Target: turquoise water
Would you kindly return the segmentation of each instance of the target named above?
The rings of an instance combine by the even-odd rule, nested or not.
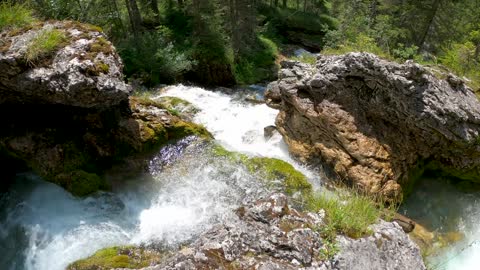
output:
[[[422,180],[400,210],[400,212],[413,219],[431,231],[437,232],[441,234],[454,233],[460,233],[464,237],[456,242],[451,242],[444,248],[439,250],[433,255],[428,258],[428,264],[435,270],[480,270],[480,192],[466,192],[459,189],[447,180],[435,178],[427,178]]]

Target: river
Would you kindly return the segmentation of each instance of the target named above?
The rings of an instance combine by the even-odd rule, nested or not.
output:
[[[166,147],[152,159],[149,170],[154,179],[136,179],[114,186],[113,192],[101,192],[82,199],[74,197],[57,186],[42,180],[30,173],[19,174],[8,192],[0,194],[0,269],[11,270],[62,270],[74,261],[89,256],[99,249],[110,246],[131,244],[154,243],[169,247],[176,247],[191,240],[214,224],[228,218],[239,205],[264,194],[266,190],[258,180],[243,169],[213,158],[199,147],[190,147],[190,137],[173,145]],[[264,105],[245,102],[243,95],[209,91],[201,88],[178,85],[169,87],[158,95],[179,97],[190,102],[200,110],[194,118],[195,122],[205,125],[219,143],[228,150],[241,152],[251,156],[263,156],[279,158],[290,163],[305,174],[317,189],[320,185],[321,179],[313,172],[292,160],[280,135],[276,133],[270,140],[263,137],[263,128],[274,124],[277,111]],[[468,270],[479,269],[480,247],[475,241],[480,235],[480,229],[477,225],[480,220],[479,194],[464,194],[438,181],[424,182],[407,201],[401,211],[437,230],[456,230],[465,233],[465,239],[448,248],[438,256],[430,258],[432,264],[447,270],[464,269]],[[166,161],[165,157],[180,157]],[[461,252],[466,245],[470,247]]]

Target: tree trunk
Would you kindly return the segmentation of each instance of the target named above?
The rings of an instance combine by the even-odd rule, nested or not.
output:
[[[283,8],[286,8],[287,6],[287,0],[283,0],[282,5]]]
[[[155,21],[156,22],[158,23],[160,20],[160,12],[158,6],[158,0],[150,0],[150,7],[154,15]]]
[[[425,49],[425,43],[429,33],[430,33],[432,27],[438,11],[441,3],[441,0],[434,0],[433,6],[431,11],[430,16],[428,19],[428,22],[421,36],[417,45],[420,49],[419,51],[424,51]]]
[[[133,31],[134,36],[138,37],[140,33],[142,22],[141,14],[140,13],[136,0],[126,0],[126,4],[131,24],[132,28],[132,33]]]
[[[184,0],[178,0],[177,3],[178,1],[178,6],[181,8],[185,7],[184,6]]]

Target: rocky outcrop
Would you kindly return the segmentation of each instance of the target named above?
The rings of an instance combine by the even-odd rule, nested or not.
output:
[[[403,191],[409,191],[414,179],[426,169],[438,170],[462,179],[480,182],[480,103],[474,93],[457,77],[449,75],[444,79],[439,79],[427,68],[409,61],[404,64],[389,62],[367,53],[349,53],[343,56],[320,56],[315,67],[295,62],[283,62],[278,81],[271,84],[266,96],[267,104],[280,110],[276,122],[278,129],[285,139],[291,152],[303,161],[312,162],[319,160],[328,163],[339,176],[373,194],[380,194],[392,199],[399,199]]]
[[[123,80],[122,63],[115,49],[98,28],[91,26],[73,22],[51,22],[34,24],[22,29],[16,29],[9,31],[5,31],[0,34],[3,46],[0,51],[0,104],[10,103],[17,104],[58,104],[86,108],[97,107],[104,108],[116,105],[127,100],[131,89]],[[38,37],[55,34],[61,37],[57,43],[58,48],[49,48],[39,49],[36,57],[32,58],[30,51],[43,46],[46,41],[37,41]]]
[[[238,219],[229,221],[215,226],[198,238],[195,242],[175,253],[158,265],[144,268],[150,270],[173,269],[309,269],[376,270],[392,269],[413,270],[419,270],[426,269],[418,248],[409,238],[396,223],[381,222],[372,227],[373,235],[368,237],[354,240],[343,236],[337,237],[340,252],[328,260],[320,254],[327,243],[321,237],[319,232],[324,224],[324,213],[299,212],[289,206],[287,196],[280,194],[275,194],[270,197],[237,209]]]
[[[66,21],[34,24],[22,29],[15,29],[1,33],[0,66],[2,71],[0,75],[0,160],[7,170],[11,169],[11,174],[29,167],[42,177],[63,187],[75,195],[83,196],[100,189],[107,189],[106,173],[112,166],[120,164],[124,171],[130,174],[139,173],[146,167],[149,153],[168,142],[189,135],[212,136],[202,127],[181,119],[176,111],[169,109],[169,105],[143,98],[129,97],[131,87],[123,82],[122,63],[114,48],[97,27]],[[54,34],[61,37],[58,44],[37,54],[34,58],[25,56],[37,36]]]

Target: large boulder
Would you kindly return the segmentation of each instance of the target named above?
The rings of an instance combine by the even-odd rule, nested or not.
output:
[[[266,95],[267,104],[280,110],[276,122],[278,129],[285,139],[291,152],[302,160],[308,162],[327,162],[336,174],[372,194],[380,194],[394,200],[401,199],[402,191],[408,191],[415,179],[426,169],[441,171],[461,179],[480,182],[480,103],[474,93],[461,79],[449,74],[443,79],[436,78],[434,71],[410,61],[400,64],[383,60],[369,53],[351,53],[338,56],[320,56],[315,66],[292,62],[283,62],[278,81],[270,85]]]
[[[1,42],[0,57],[0,104],[8,103],[21,104],[58,104],[85,108],[98,107],[104,108],[115,105],[127,100],[131,89],[123,80],[122,63],[113,46],[99,28],[70,21],[37,23],[21,29],[6,30],[0,33]]]
[[[23,28],[6,30],[0,34],[0,151],[0,161],[10,177],[23,170],[30,169],[46,180],[56,183],[75,195],[84,196],[100,189],[108,189],[107,172],[116,165],[130,175],[144,172],[150,155],[163,144],[190,135],[212,137],[205,129],[184,119],[166,104],[143,98],[130,97],[131,87],[123,81],[122,62],[115,49],[98,27],[69,21],[36,23]],[[1,181],[0,190],[9,184]]]

